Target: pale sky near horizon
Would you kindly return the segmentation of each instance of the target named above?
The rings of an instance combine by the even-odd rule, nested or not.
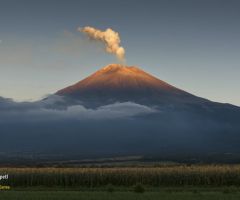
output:
[[[17,101],[40,99],[46,95],[53,93],[84,78],[100,68],[108,64],[118,62],[114,56],[105,53],[102,46],[91,41],[87,41],[83,35],[77,31],[77,27],[92,26],[104,30],[109,27],[121,34],[122,45],[126,50],[126,65],[135,65],[172,85],[199,96],[215,101],[234,104],[240,106],[240,94],[239,90],[240,82],[240,28],[239,24],[240,14],[240,1],[234,0],[123,0],[63,0],[59,1],[55,0],[48,1],[44,0],[1,0],[0,5],[0,96],[11,98]]]

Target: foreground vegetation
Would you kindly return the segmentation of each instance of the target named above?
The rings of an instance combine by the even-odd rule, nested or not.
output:
[[[0,190],[0,200],[57,200],[82,200],[146,200],[198,200],[202,199],[209,200],[234,200],[240,199],[240,165],[157,165],[159,166],[123,167],[89,167],[67,168],[0,168],[0,175],[8,174],[8,179],[0,180],[0,185],[10,186],[10,190]]]
[[[165,200],[223,200],[236,200],[240,199],[240,192],[229,193],[225,193],[220,191],[204,192],[205,191],[199,192],[180,191],[178,192],[163,191],[155,192],[146,192],[141,194],[132,192],[115,192],[111,193],[107,192],[92,192],[70,191],[9,191],[1,192],[0,190],[0,200],[23,200],[21,199],[28,200],[160,200],[158,199]]]
[[[183,165],[179,166],[169,166],[147,167],[127,167],[89,168],[0,168],[0,174],[8,174],[9,176],[8,180],[2,180],[1,184],[8,185],[13,188],[22,187],[36,187],[40,186],[49,187],[54,187],[75,188],[73,187],[82,188],[97,188],[109,185],[125,187],[131,187],[137,184],[141,184],[145,187],[180,186],[240,186],[240,165],[206,165],[202,166],[198,165],[188,166]]]

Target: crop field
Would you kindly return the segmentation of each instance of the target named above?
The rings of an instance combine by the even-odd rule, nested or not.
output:
[[[167,199],[165,200],[178,199],[190,200],[199,199],[219,200],[224,199],[240,199],[240,165],[175,165],[177,166],[139,167],[95,167],[61,168],[0,168],[0,175],[8,175],[8,179],[4,179],[0,180],[0,186],[9,186],[10,190],[0,190],[0,200],[18,200],[22,199],[27,200],[41,200],[82,199],[86,200],[90,199],[95,200],[109,199],[118,200],[126,200],[131,199],[142,200]]]
[[[8,180],[1,180],[1,184],[9,185],[14,188],[19,187],[31,187],[35,186],[56,187],[79,187],[94,188],[108,185],[129,187],[139,183],[143,185],[155,187],[160,186],[240,186],[240,165],[225,165],[219,166],[210,165],[200,166],[195,165],[191,166],[177,166],[143,167],[127,167],[89,168],[91,167],[83,168],[0,168],[0,174],[8,174]]]

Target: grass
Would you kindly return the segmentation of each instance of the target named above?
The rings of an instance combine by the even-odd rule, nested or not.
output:
[[[187,191],[171,192],[167,191],[151,192],[140,193],[128,192],[112,192],[114,193],[96,191],[92,192],[72,191],[2,191],[0,194],[0,200],[23,200],[21,199],[28,200],[201,200],[234,200],[240,199],[240,192],[229,193],[225,193],[221,191],[207,191],[195,192]]]

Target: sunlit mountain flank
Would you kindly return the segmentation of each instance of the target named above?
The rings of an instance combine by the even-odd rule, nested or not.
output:
[[[132,101],[139,103],[148,104],[146,105],[152,104],[167,103],[180,102],[185,103],[190,102],[192,103],[205,101],[202,99],[198,98],[163,81],[149,74],[137,67],[133,66],[126,66],[118,64],[111,64],[105,67],[104,67],[88,77],[71,86],[70,86],[59,91],[56,94],[70,97],[76,99],[82,100],[84,104],[90,105],[91,102],[93,107],[96,103],[96,105],[105,105],[111,103],[117,102]]]

